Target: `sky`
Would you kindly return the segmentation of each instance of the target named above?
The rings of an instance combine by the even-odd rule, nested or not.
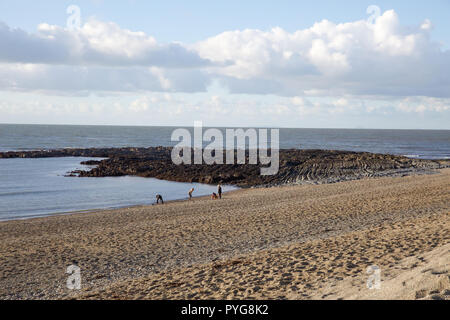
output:
[[[0,1],[0,123],[13,123],[192,126],[195,121],[202,121],[205,126],[238,127],[370,128],[393,129],[450,129],[450,0],[437,0],[428,2],[394,1],[251,1],[142,1],[138,0],[120,1],[87,0],[83,1]]]

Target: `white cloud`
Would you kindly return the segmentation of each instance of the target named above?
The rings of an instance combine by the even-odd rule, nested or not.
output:
[[[165,91],[182,92],[202,92],[206,90],[209,80],[202,71],[194,69],[183,70],[171,69],[165,69],[154,67],[147,68],[141,67],[116,68],[111,66],[85,66],[30,64],[13,64],[0,64],[0,90],[17,91],[35,91],[52,94],[73,95],[87,95],[91,93],[118,93],[125,92],[129,93],[142,92],[161,92]]]
[[[151,67],[150,70],[150,72],[158,78],[160,84],[162,89],[166,90],[170,89],[172,85],[170,80],[167,78],[165,76],[164,70],[161,68],[155,67]]]
[[[180,116],[190,114],[214,119],[222,117],[249,118],[263,114],[269,119],[288,116],[292,118],[309,116],[368,113],[373,114],[443,112],[449,112],[450,84],[450,52],[442,50],[440,46],[429,39],[433,24],[428,20],[414,27],[403,27],[395,11],[387,11],[372,24],[364,20],[338,24],[324,20],[306,29],[290,32],[277,27],[267,31],[252,29],[228,31],[194,44],[160,44],[149,34],[127,30],[114,23],[89,19],[78,32],[47,24],[40,24],[36,33],[29,33],[0,24],[0,91],[37,92],[52,95],[69,95],[78,96],[124,94],[143,96],[125,104],[109,105],[94,104],[66,105],[58,104],[31,106],[27,103],[26,110],[55,108],[60,112],[100,112],[113,108],[115,112]],[[212,83],[219,83],[231,96],[214,95],[205,100],[189,101],[175,98],[172,94],[205,92]],[[232,93],[257,94],[259,98],[245,99]],[[1,104],[2,113],[11,112],[11,107]]]
[[[150,101],[147,97],[143,97],[133,101],[130,105],[129,110],[133,111],[134,112],[141,112],[146,111],[149,109],[150,105]]]
[[[400,101],[396,107],[397,110],[410,113],[412,112],[419,113],[423,113],[427,111],[434,112],[444,112],[450,110],[450,103],[449,99],[440,99],[428,97],[406,97]]]
[[[93,19],[89,19],[80,30],[72,31],[56,26],[44,23],[39,25],[37,33],[31,34],[19,29],[13,29],[0,22],[0,42],[2,46],[0,53],[0,61],[14,63],[61,64],[72,65],[129,66],[152,66],[170,68],[191,68],[204,66],[210,64],[207,60],[200,58],[197,53],[177,43],[163,44],[157,43],[156,39],[142,32],[135,32],[121,28],[116,24],[111,22],[107,23]]]
[[[183,125],[192,124],[195,120],[203,119],[205,126],[245,126],[330,127],[355,127],[361,125],[376,127],[390,127],[393,123],[402,128],[448,128],[448,116],[450,109],[450,98],[411,97],[387,100],[368,100],[355,96],[336,99],[330,98],[319,98],[235,95],[202,93],[196,94],[168,93],[152,93],[130,96],[125,95],[116,97],[76,97],[44,96],[26,93],[7,95],[6,99],[0,99],[0,114],[2,122],[10,122],[96,124],[109,124],[168,125]]]
[[[221,77],[223,83],[236,93],[270,93],[282,95],[300,95],[312,92],[333,96],[345,94],[402,96],[411,95],[438,96],[450,96],[450,52],[440,50],[440,46],[429,39],[430,21],[426,20],[422,25],[414,28],[402,27],[396,13],[391,9],[378,18],[374,25],[362,20],[338,25],[326,20],[315,24],[310,28],[289,33],[278,27],[266,32],[258,30],[228,31],[200,42],[195,46],[201,57],[216,62],[234,62],[226,66],[207,68],[212,76]]]
[[[425,19],[420,28],[424,30],[430,30],[434,27],[433,26],[430,20],[429,19]]]

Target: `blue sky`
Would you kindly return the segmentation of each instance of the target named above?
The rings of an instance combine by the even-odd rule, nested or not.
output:
[[[113,1],[17,1],[0,1],[0,77],[0,123],[53,123],[147,125],[189,125],[198,120],[213,126],[331,127],[344,128],[409,128],[450,129],[450,52],[450,1],[436,0],[431,3],[404,1]],[[67,7],[73,4],[80,6],[82,27],[79,36],[66,31]],[[372,25],[363,25],[370,16],[365,10],[371,5],[379,6],[381,15]]]
[[[262,0],[234,0],[222,1],[200,0],[187,1],[181,0],[162,1],[134,0],[117,1],[85,0],[61,1],[49,0],[39,1],[17,0],[15,1],[0,1],[0,18],[11,26],[20,27],[29,31],[34,31],[39,23],[44,22],[57,25],[64,25],[66,21],[65,9],[72,4],[79,5],[84,16],[94,16],[103,21],[113,21],[125,28],[145,31],[154,36],[160,41],[169,42],[174,41],[195,42],[228,30],[251,28],[265,30],[278,26],[290,32],[309,27],[319,20],[326,19],[338,23],[358,20],[367,18],[366,9],[371,5],[377,5],[382,10],[394,9],[401,17],[403,23],[409,25],[419,24],[426,18],[430,19],[435,27],[432,37],[450,46],[450,21],[449,17],[450,1],[446,0],[420,1],[397,0],[381,1],[377,0],[313,1],[283,0],[274,1]]]

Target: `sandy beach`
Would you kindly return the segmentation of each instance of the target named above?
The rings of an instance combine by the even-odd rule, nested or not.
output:
[[[443,169],[435,174],[373,178],[329,184],[244,189],[227,193],[223,199],[215,201],[205,198],[155,205],[0,223],[0,299],[312,299],[449,299],[450,225],[450,169]],[[81,268],[82,290],[68,290],[66,269],[71,264]],[[366,267],[377,265],[381,270],[381,289],[368,290]]]

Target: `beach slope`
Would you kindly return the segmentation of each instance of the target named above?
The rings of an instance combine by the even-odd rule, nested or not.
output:
[[[365,298],[448,298],[448,245],[450,241],[450,169],[443,169],[438,174],[401,177],[388,177],[319,185],[288,186],[239,190],[226,194],[223,200],[212,201],[206,198],[174,202],[158,206],[147,206],[0,223],[0,298],[5,299],[100,299],[260,299]],[[381,270],[381,289],[375,293],[366,287],[367,267],[377,265]],[[81,271],[81,290],[69,290],[66,286],[68,265],[77,265]],[[425,276],[416,277],[414,272]]]

